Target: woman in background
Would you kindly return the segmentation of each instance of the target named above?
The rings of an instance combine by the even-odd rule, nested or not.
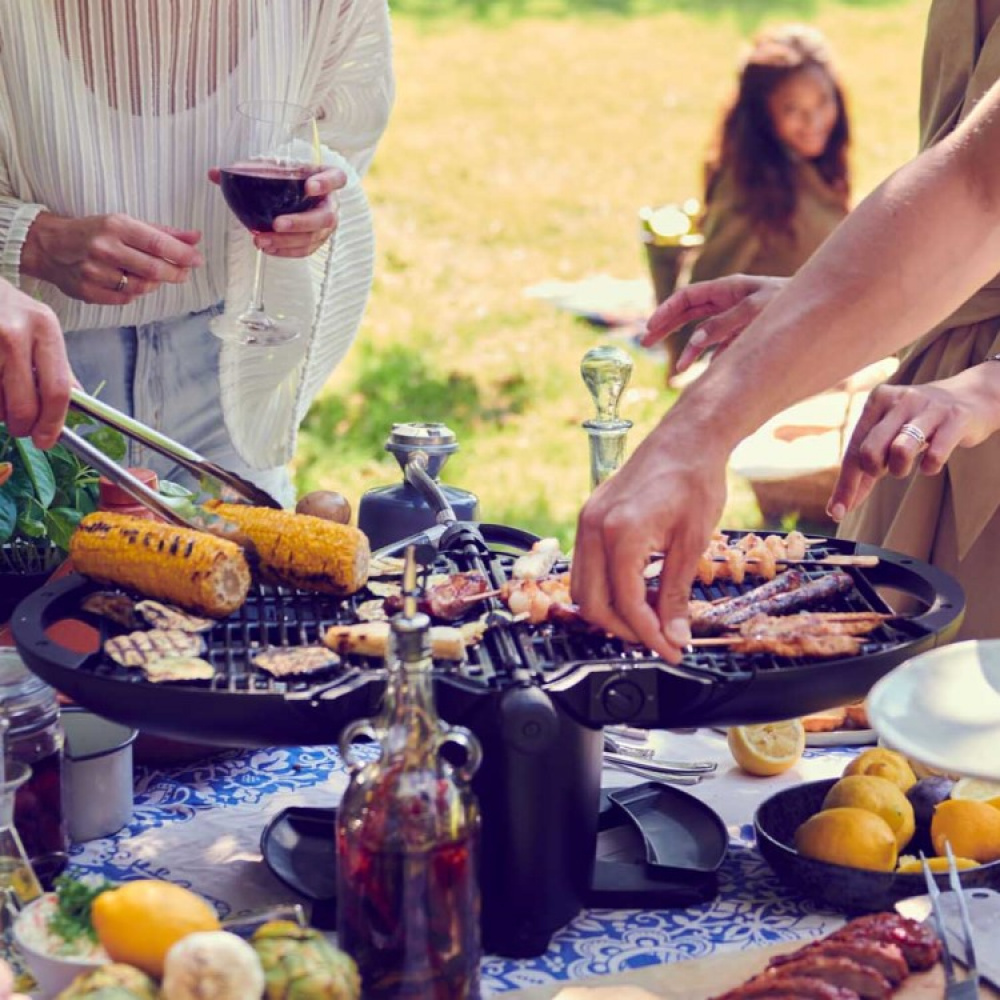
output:
[[[847,214],[849,198],[848,142],[849,124],[843,91],[833,67],[827,44],[818,31],[801,25],[790,25],[759,34],[740,69],[736,95],[724,112],[715,150],[706,164],[702,248],[691,272],[692,283],[737,273],[778,276],[793,275]],[[670,339],[667,376],[671,378],[687,337],[681,334]]]

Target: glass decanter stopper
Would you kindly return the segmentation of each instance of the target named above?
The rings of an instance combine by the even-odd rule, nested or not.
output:
[[[338,745],[352,775],[336,816],[338,943],[358,962],[365,1000],[477,1000],[480,996],[480,898],[477,872],[480,813],[469,783],[481,760],[480,744],[469,730],[446,725],[438,716],[434,699],[428,616],[417,611],[416,565],[412,545],[406,552],[403,611],[392,619],[390,643],[386,656],[387,683],[379,717],[350,723],[342,733]],[[354,752],[353,741],[362,735],[378,745],[380,753],[376,760],[361,761]],[[449,743],[458,745],[462,764],[449,763],[440,752]]]
[[[581,375],[595,403],[596,417],[586,421],[582,425],[589,435],[592,488],[598,486],[619,468],[624,460],[627,433],[633,422],[619,417],[619,407],[622,394],[631,376],[633,363],[629,355],[618,346],[607,344],[587,350],[581,362]]]

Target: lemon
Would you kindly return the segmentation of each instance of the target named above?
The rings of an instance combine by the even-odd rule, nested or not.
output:
[[[803,856],[830,863],[877,871],[891,871],[895,868],[898,854],[895,835],[886,821],[871,811],[854,807],[835,807],[818,812],[803,822],[795,832],[794,847]]]
[[[915,833],[915,815],[913,807],[906,795],[897,784],[885,778],[872,775],[855,775],[842,778],[834,784],[824,799],[822,809],[841,807],[855,807],[869,810],[884,819],[893,831],[899,850],[907,845]]]
[[[948,799],[936,807],[931,822],[931,839],[936,855],[946,855],[945,845],[949,843],[954,854],[983,863],[1000,860],[1000,810],[985,802],[973,799]]]
[[[805,731],[801,719],[792,719],[777,722],[733,727],[728,730],[727,739],[729,749],[736,763],[746,772],[760,776],[772,776],[785,772],[800,760],[805,746]]]
[[[919,858],[908,855],[900,858],[896,871],[902,874],[918,874],[922,872],[922,866]],[[949,872],[949,863],[947,857],[934,856],[926,858],[928,866],[932,872]],[[979,863],[967,858],[956,857],[954,860],[956,869],[961,870],[978,867]]]
[[[92,904],[91,917],[98,938],[113,961],[134,965],[157,979],[162,975],[165,956],[172,945],[189,934],[198,931],[219,930],[220,922],[213,908],[202,898],[186,888],[161,880],[136,880],[99,894]]]
[[[906,757],[896,751],[886,748],[876,747],[864,751],[848,764],[842,776],[869,775],[885,778],[895,783],[905,792],[918,781]]]
[[[962,777],[957,780],[952,788],[950,795],[952,799],[988,801],[994,799],[1000,798],[1000,782],[968,777]]]

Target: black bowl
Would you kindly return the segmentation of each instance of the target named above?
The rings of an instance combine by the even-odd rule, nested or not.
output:
[[[838,778],[803,783],[783,790],[770,797],[759,806],[754,817],[754,826],[758,845],[762,855],[782,882],[803,895],[849,914],[892,909],[896,902],[907,897],[925,894],[927,890],[922,873],[879,872],[833,864],[803,857],[793,847],[795,831],[804,820],[819,811],[826,795]],[[1000,889],[1000,860],[960,871],[960,879],[963,887]],[[948,890],[947,873],[937,873],[934,878],[943,892]]]

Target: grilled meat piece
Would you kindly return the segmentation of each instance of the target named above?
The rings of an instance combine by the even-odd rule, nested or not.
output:
[[[831,985],[851,990],[864,1000],[887,1000],[893,989],[887,979],[873,967],[860,964],[850,958],[820,954],[809,954],[791,960],[779,967],[769,969],[762,976],[819,979]]]
[[[418,601],[419,610],[436,619],[449,621],[457,619],[467,613],[477,597],[486,593],[491,587],[489,580],[482,574],[476,571],[450,574],[443,579],[428,585]],[[388,616],[402,611],[404,598],[400,591],[385,597],[384,609]]]
[[[894,989],[908,976],[909,969],[900,949],[896,945],[846,937],[841,939],[827,938],[814,942],[792,953],[771,958],[769,968],[778,969],[800,959],[818,955],[846,958],[879,972]]]
[[[888,616],[875,612],[844,613],[840,612],[799,612],[793,615],[774,616],[761,614],[747,620],[739,626],[739,634],[749,637],[801,635],[835,635],[848,636],[867,635],[881,626]]]
[[[801,584],[793,589],[787,589],[736,609],[724,610],[721,617],[723,626],[733,627],[758,614],[773,615],[782,615],[797,609],[819,603],[853,587],[853,578],[841,569]],[[729,605],[723,604],[721,608],[726,609]]]
[[[855,918],[830,936],[830,940],[857,939],[885,944],[894,944],[899,948],[911,972],[925,971],[940,961],[942,945],[936,935],[928,928],[913,920],[891,912],[880,912]]]
[[[834,986],[819,979],[804,977],[790,977],[782,975],[768,976],[764,975],[756,978],[714,999],[715,1000],[860,1000],[857,993],[850,989]]]
[[[762,604],[781,594],[800,589],[806,582],[806,575],[800,570],[788,570],[764,584],[737,596],[704,609],[692,621],[692,629],[696,635],[709,635],[730,625],[734,625],[763,611]],[[743,610],[747,611],[742,617],[738,617]]]
[[[765,636],[748,637],[735,641],[729,648],[733,653],[754,654],[766,654],[782,657],[836,658],[857,655],[863,646],[863,641],[860,637],[845,635],[820,635],[784,636]]]
[[[204,645],[203,639],[199,635],[174,629],[153,629],[146,631],[137,631],[105,640],[103,652],[116,662],[125,667],[144,667],[153,661],[171,657],[184,657],[197,656],[202,652]]]

